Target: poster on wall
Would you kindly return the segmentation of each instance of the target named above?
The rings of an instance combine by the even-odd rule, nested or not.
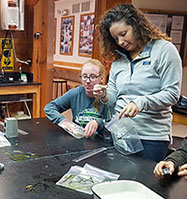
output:
[[[60,54],[65,55],[72,55],[73,53],[73,42],[74,26],[74,16],[70,16],[66,17],[62,17],[61,20],[61,31],[60,36],[61,34],[60,45]]]
[[[164,33],[166,33],[167,26],[168,16],[165,14],[147,14],[148,19],[152,22],[151,23],[155,25],[160,28],[160,30]]]
[[[79,56],[91,57],[92,55],[93,42],[94,26],[94,13],[88,13],[90,14],[86,14],[80,15],[80,29],[79,46]]]

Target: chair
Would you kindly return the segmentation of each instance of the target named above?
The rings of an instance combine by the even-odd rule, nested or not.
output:
[[[53,79],[53,94],[55,95],[55,99],[56,98],[64,94],[68,89],[67,80],[61,79]]]

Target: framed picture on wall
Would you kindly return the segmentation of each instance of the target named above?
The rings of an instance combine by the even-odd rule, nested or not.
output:
[[[72,55],[73,53],[73,44],[74,28],[74,16],[70,16],[66,17],[62,17],[61,20],[61,28],[60,37],[61,35],[60,42],[60,54],[65,55]]]
[[[151,22],[152,23],[157,26],[170,37],[172,38],[172,42],[176,47],[179,52],[180,55],[184,66],[185,65],[187,64],[186,58],[187,56],[186,45],[187,25],[187,16],[185,12],[164,10],[146,9],[142,9],[144,8],[140,9],[146,14],[148,18]]]
[[[79,56],[83,56],[90,57],[92,56],[93,40],[94,28],[94,13],[88,13],[90,14],[86,14],[80,15],[80,29],[79,46]]]

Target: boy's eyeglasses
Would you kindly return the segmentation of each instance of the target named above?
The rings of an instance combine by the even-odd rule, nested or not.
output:
[[[83,81],[87,81],[88,78],[90,81],[95,81],[100,75],[97,76],[93,74],[89,76],[88,76],[85,74],[84,74],[80,76]]]

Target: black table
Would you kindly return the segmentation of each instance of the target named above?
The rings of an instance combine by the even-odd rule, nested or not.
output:
[[[76,139],[66,133],[59,127],[50,123],[45,117],[41,119],[38,119],[19,121],[19,128],[28,132],[28,135],[19,135],[18,140],[18,146],[5,147],[0,149],[0,162],[5,163],[5,169],[0,175],[0,199],[34,199],[38,198],[43,199],[91,199],[93,196],[55,185],[56,182],[69,170],[71,166],[76,165],[82,166],[86,163],[88,163],[102,169],[119,174],[121,175],[119,179],[134,180],[142,183],[163,197],[169,199],[182,199],[187,198],[187,194],[186,190],[187,182],[182,178],[177,178],[166,182],[165,180],[160,181],[156,178],[154,176],[152,172],[155,165],[155,162],[138,157],[136,155],[124,156],[114,149],[109,142],[97,136],[87,139]],[[9,159],[5,152],[10,152],[15,149],[25,152],[33,152],[38,154],[39,158],[22,161],[13,161]],[[70,161],[74,158],[89,151],[103,146],[108,148],[107,150],[81,161],[77,163]],[[42,184],[45,181],[45,186],[38,187],[38,193],[29,192],[25,192],[25,187],[30,184],[33,185],[38,183]],[[13,144],[16,143],[16,140],[11,140]]]

